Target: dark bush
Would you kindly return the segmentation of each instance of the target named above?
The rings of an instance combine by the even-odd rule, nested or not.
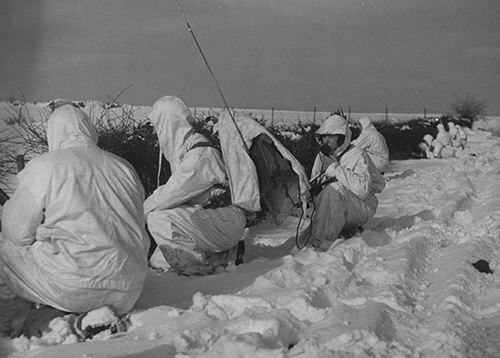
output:
[[[432,123],[423,119],[416,119],[402,123],[375,123],[375,127],[385,137],[390,153],[390,160],[397,160],[425,158],[425,154],[419,149],[418,144],[422,141],[425,134],[431,134],[434,138],[437,133],[436,123]],[[308,127],[312,128],[308,131],[305,130],[308,126],[301,126],[296,129],[297,133],[301,135],[300,139],[294,140],[282,135],[282,131],[278,128],[268,126],[268,130],[276,136],[296,157],[303,165],[307,173],[310,173],[314,160],[318,151],[318,145],[314,137],[315,132],[319,126],[314,124]],[[357,126],[350,125],[353,140],[359,136],[360,130]]]
[[[444,115],[438,120],[445,125],[446,130],[449,130],[448,122],[453,122],[456,124],[460,125],[461,127],[465,127],[472,128],[472,123],[470,120],[463,118],[457,118],[451,115]]]
[[[128,131],[122,130],[123,131],[108,130],[100,131],[98,145],[103,149],[113,153],[127,160],[136,170],[142,182],[145,189],[146,195],[151,194],[156,188],[158,184],[159,147],[157,137],[152,126],[148,123],[141,123],[131,127]],[[160,183],[164,183],[170,175],[170,168],[167,160],[162,160],[162,168],[159,179]]]
[[[124,110],[112,113],[107,110],[99,116],[91,114],[92,119],[99,133],[99,146],[122,157],[133,165],[140,177],[147,195],[151,194],[159,183],[164,183],[170,175],[169,163],[162,159],[162,167],[160,178],[158,178],[159,147],[157,137],[150,123],[134,120],[133,110]],[[390,159],[399,160],[421,158],[425,157],[418,147],[425,134],[430,134],[435,138],[437,122],[430,122],[423,119],[416,119],[402,123],[374,123],[378,130],[386,139],[390,152]],[[273,134],[303,165],[306,173],[310,174],[314,160],[318,152],[318,145],[315,139],[314,134],[319,126],[315,124],[305,124],[301,123],[297,126],[268,125],[261,121],[257,120]],[[10,153],[8,144],[15,145],[23,144],[28,158],[32,155],[38,155],[46,150],[46,137],[43,125],[33,126],[28,119],[23,118],[10,125],[14,128],[18,139],[10,139],[0,144],[0,153]],[[196,131],[205,135],[218,148],[218,139],[213,133],[212,127],[217,121],[217,117],[211,116],[196,119],[194,126]],[[13,173],[15,166],[15,155],[9,156],[4,155],[5,160],[0,162],[0,174]],[[448,116],[443,116],[439,121],[445,124],[452,120],[462,125],[466,123]],[[359,134],[358,126],[350,125],[354,140]],[[20,115],[18,111],[14,111],[11,118]]]
[[[149,123],[144,123],[133,128],[131,134],[127,134],[112,132],[100,132],[99,146],[124,158],[132,164],[139,174],[148,195],[156,188],[157,182],[158,158],[158,141],[152,127]],[[386,139],[390,152],[390,160],[396,160],[415,159],[424,158],[424,154],[419,150],[418,145],[422,141],[425,134],[431,134],[434,138],[437,133],[436,124],[420,119],[415,119],[404,123],[392,124],[383,123],[375,124],[377,128]],[[295,156],[304,167],[306,173],[310,174],[314,160],[318,152],[318,145],[314,137],[315,131],[320,127],[316,124],[304,124],[284,130],[282,126],[263,125]],[[204,135],[211,140],[215,147],[218,147],[218,140],[204,120],[197,120],[194,125],[196,131]],[[163,159],[160,183],[164,183],[168,178],[170,174],[168,163]],[[352,139],[356,138],[360,132],[359,127],[350,125],[353,135]],[[299,135],[294,139],[284,133],[292,131]]]
[[[296,133],[300,135],[300,139],[293,139],[288,136],[283,135],[283,131],[278,127],[272,126],[268,126],[267,129],[295,156],[304,167],[306,173],[310,174],[319,146],[315,139],[314,134],[319,126],[314,124],[306,126],[301,126],[295,129]]]
[[[429,134],[435,137],[437,133],[436,123],[431,123],[422,119],[415,119],[407,122],[392,124],[383,123],[375,125],[378,130],[385,138],[389,149],[391,160],[399,160],[425,158],[425,154],[419,149],[418,144],[422,142],[424,135]]]

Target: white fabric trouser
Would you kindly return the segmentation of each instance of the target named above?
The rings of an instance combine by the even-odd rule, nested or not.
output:
[[[435,139],[433,143],[434,147],[434,151],[433,153],[435,158],[450,158],[454,157],[455,153],[455,152],[454,148],[450,145],[445,146],[440,142],[436,140]]]
[[[16,246],[0,234],[0,280],[4,282],[13,293],[31,302],[43,304],[68,312],[84,312],[107,305],[112,307],[119,316],[131,310],[141,290],[119,290],[92,288],[80,287],[77,280],[71,288],[50,278],[50,273],[45,273],[34,258],[30,246]]]
[[[315,199],[315,211],[309,229],[305,231],[306,236],[310,234],[309,243],[326,241],[333,242],[344,228],[350,228],[363,225],[369,221],[375,213],[378,203],[375,195],[371,194],[364,200],[357,197],[351,192],[342,187],[338,182],[326,186]]]
[[[147,222],[148,228],[167,262],[175,269],[183,273],[196,272],[205,272],[211,269],[210,263],[207,259],[208,254],[221,252],[234,248],[242,238],[246,222],[244,211],[232,205],[225,208],[205,209],[200,206],[182,206],[178,208],[154,211],[147,215]]]

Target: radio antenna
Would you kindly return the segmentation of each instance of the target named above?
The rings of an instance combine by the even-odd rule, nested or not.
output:
[[[199,43],[195,34],[190,25],[181,3],[180,0],[176,0],[177,5],[186,25],[188,30],[192,37],[203,59],[206,66],[207,66],[208,70],[216,85],[219,93],[223,101],[224,105],[228,112],[243,142],[244,147],[247,152],[249,152],[249,148],[247,146],[243,136],[240,130],[230,109],[221,87],[207,59]]]

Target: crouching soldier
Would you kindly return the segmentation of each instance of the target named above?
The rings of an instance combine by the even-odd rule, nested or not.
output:
[[[217,267],[235,258],[236,252],[235,248],[242,237],[246,223],[245,212],[229,200],[218,205],[210,205],[216,197],[223,196],[228,184],[226,170],[220,151],[211,145],[207,138],[196,132],[192,124],[194,120],[188,108],[179,98],[167,96],[161,98],[154,104],[149,117],[158,137],[161,152],[170,165],[171,175],[166,183],[157,188],[144,202],[144,212],[147,218],[147,227],[167,263],[178,273],[186,275],[203,275],[213,273]]]
[[[422,152],[424,152],[427,159],[431,159],[434,158],[433,151],[433,139],[432,135],[428,134],[425,134],[423,138],[423,142],[419,143],[419,147]]]
[[[463,150],[464,149],[467,142],[467,135],[465,131],[460,125],[456,124],[455,126],[456,126],[459,138],[460,138],[460,146]]]
[[[448,124],[449,130],[448,132],[451,138],[453,148],[457,148],[464,149],[467,140],[467,136],[465,132],[461,126],[450,121]]]
[[[325,120],[315,134],[320,147],[320,151],[315,160],[311,174],[312,182],[317,183],[323,183],[322,188],[315,199],[315,208],[309,229],[304,232],[312,246],[325,251],[336,240],[343,229],[352,229],[362,225],[369,221],[374,215],[378,205],[378,201],[374,194],[381,192],[385,186],[385,180],[373,163],[366,152],[359,148],[350,144],[351,132],[345,119],[338,115],[332,115]]]
[[[433,142],[433,158],[451,158],[455,156],[455,151],[452,145],[452,141],[450,135],[446,130],[443,124],[439,123],[437,126],[438,132],[436,138]]]
[[[358,138],[351,143],[361,149],[365,150],[377,169],[383,174],[385,171],[389,163],[389,150],[385,139],[381,133],[377,131],[377,130],[369,118],[365,116],[359,119],[359,121],[362,130]]]
[[[161,151],[170,164],[171,175],[167,182],[154,191],[144,204],[149,232],[169,265],[181,275],[201,275],[213,273],[218,268],[235,259],[238,245],[243,238],[247,219],[255,217],[255,213],[262,211],[268,212],[277,225],[281,224],[295,205],[306,205],[309,185],[306,174],[298,160],[268,131],[252,119],[244,116],[235,118],[226,111],[220,116],[217,128],[221,151],[213,147],[207,138],[194,130],[192,114],[179,98],[167,96],[160,99],[154,104],[150,118],[158,136]]]
[[[71,105],[62,105],[49,116],[47,130],[48,152],[32,160],[18,175],[18,187],[12,198],[3,206],[2,229],[0,241],[0,301],[16,295],[20,301],[45,305],[56,311],[82,313],[108,305],[119,316],[131,310],[143,288],[147,270],[147,254],[149,245],[142,208],[144,192],[141,182],[132,166],[124,160],[97,147],[98,134],[86,114],[81,110]]]

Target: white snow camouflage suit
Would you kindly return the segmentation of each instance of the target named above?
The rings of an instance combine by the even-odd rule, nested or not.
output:
[[[386,169],[389,162],[389,151],[385,139],[381,133],[379,133],[368,117],[363,117],[358,121],[361,124],[362,130],[358,138],[352,142],[353,145],[366,151],[376,168],[383,173]]]
[[[330,177],[335,177],[336,181],[325,186],[315,199],[315,208],[310,227],[304,234],[310,236],[310,242],[325,242],[331,244],[338,236],[342,229],[356,227],[364,224],[372,218],[376,211],[378,204],[375,194],[381,192],[385,186],[384,178],[376,168],[366,152],[354,146],[349,146],[350,132],[346,122],[344,131],[346,138],[344,142],[336,151],[340,157],[338,163],[331,164],[320,151],[316,158],[311,173],[311,178],[315,178],[327,171]],[[331,134],[327,131],[322,131],[321,134]],[[318,134],[323,127],[319,127]]]
[[[156,189],[144,203],[144,211],[146,215],[148,228],[168,264],[180,273],[187,274],[209,274],[214,268],[208,257],[213,253],[219,253],[235,247],[242,237],[246,223],[244,210],[235,205],[216,208],[202,207],[221,191],[220,186],[227,185],[226,169],[220,151],[211,146],[204,136],[194,131],[192,115],[186,105],[178,98],[170,96],[161,97],[154,105],[149,117],[156,131],[162,153],[170,165],[171,175],[167,182]]]
[[[253,119],[246,116],[239,116],[232,119],[228,112],[224,111],[219,118],[218,128],[221,148],[226,165],[233,203],[249,212],[258,212],[262,210],[261,203],[264,202],[267,210],[277,225],[281,224],[291,212],[293,206],[300,205],[305,209],[309,195],[309,182],[304,169],[298,160],[267,130]],[[263,142],[268,150],[259,146]],[[263,172],[259,173],[258,166]]]
[[[444,125],[440,123],[437,126],[438,132],[436,138],[433,142],[433,148],[434,146],[433,155],[434,158],[449,158],[454,157],[455,153],[449,133],[445,130]]]
[[[3,231],[0,240],[0,276],[15,294],[29,301],[48,305],[67,312],[84,312],[106,305],[111,306],[117,314],[124,314],[132,308],[142,290],[147,270],[147,254],[149,245],[142,208],[144,192],[141,182],[132,166],[124,160],[97,147],[97,132],[84,112],[70,105],[65,105],[53,111],[48,121],[47,135],[49,151],[31,161],[18,175],[18,187],[12,198],[3,207],[2,227]]]

